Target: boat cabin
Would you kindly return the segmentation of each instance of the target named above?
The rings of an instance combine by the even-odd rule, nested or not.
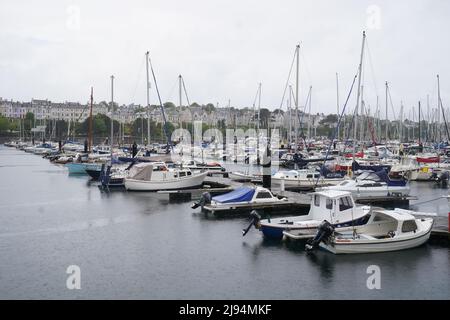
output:
[[[354,212],[356,205],[350,192],[346,191],[328,190],[326,191],[321,191],[313,193],[311,201],[309,215],[315,220],[328,220],[333,224],[337,224],[355,219]]]

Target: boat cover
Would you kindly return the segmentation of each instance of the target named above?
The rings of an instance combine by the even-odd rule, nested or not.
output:
[[[388,186],[394,187],[395,186],[399,187],[406,186],[407,182],[406,180],[402,179],[396,180],[392,180],[390,179],[386,170],[383,169],[374,173],[381,179],[379,180],[386,182]]]
[[[212,200],[213,200],[220,203],[222,203],[246,202],[251,201],[255,192],[255,189],[250,187],[240,187],[231,192],[218,196],[213,197]]]
[[[360,165],[357,161],[353,161],[352,164],[352,171],[355,172],[359,170],[377,172],[382,170],[386,170],[386,172],[389,172],[391,168],[391,166],[389,165]]]

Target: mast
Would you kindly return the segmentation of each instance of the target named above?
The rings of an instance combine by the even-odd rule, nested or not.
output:
[[[259,83],[259,87],[258,102],[258,112],[257,131],[257,163],[259,166],[260,162],[259,149],[260,129],[260,115],[261,97],[261,91],[262,83]]]
[[[111,75],[111,133],[110,144],[111,154],[112,156],[113,149],[113,145],[114,123],[114,83],[114,77],[115,76]]]
[[[385,128],[385,142],[387,145],[388,137],[388,83],[386,80],[385,85],[385,112],[386,110],[385,116],[386,114],[385,121],[386,119]]]
[[[299,54],[300,46],[301,45],[297,44],[296,49],[296,91],[295,102],[296,114],[296,118],[298,118],[298,113],[299,93]],[[295,121],[295,142],[297,145],[298,141],[298,127],[296,119]]]
[[[150,143],[150,106],[149,99],[150,101],[149,94],[150,87],[149,74],[149,51],[147,51],[146,54],[146,83],[147,83],[146,88],[146,92],[147,112],[147,145],[151,144]]]
[[[446,141],[450,141],[450,135],[449,131],[445,117],[444,106],[443,108],[440,92],[440,80],[439,75],[437,75],[438,89],[438,108],[440,105],[440,107],[442,111],[443,118],[448,140]]]
[[[419,100],[418,105],[418,117],[419,121],[418,125],[419,135],[419,145],[421,142],[421,104]]]
[[[363,37],[361,50],[359,67],[358,74],[358,82],[357,99],[357,103],[355,111],[354,127],[353,152],[353,161],[355,161],[356,144],[357,132],[357,124],[359,105],[360,101],[361,89],[361,80],[362,68],[364,51],[365,39],[366,35],[364,30],[363,33]]]
[[[179,107],[179,121],[180,129],[182,129],[181,113],[182,111],[182,77],[183,76],[179,75]]]
[[[288,136],[288,142],[289,150],[291,145],[292,131],[292,111],[291,113],[292,105],[292,94],[291,96],[292,89],[292,85],[289,85],[289,94],[288,105],[289,113]]]
[[[340,116],[339,109],[339,83],[338,74],[336,71],[336,96],[337,110],[337,114],[338,120]],[[339,142],[340,138],[340,127],[338,124],[337,131],[337,139]]]
[[[89,123],[88,140],[88,150],[89,154],[91,152],[92,142],[92,129],[93,121],[92,117],[93,101],[93,87],[91,87],[90,105],[90,110]]]

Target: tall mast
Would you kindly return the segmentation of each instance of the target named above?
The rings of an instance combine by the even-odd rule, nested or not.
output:
[[[182,110],[182,77],[183,76],[179,75],[179,121],[180,129],[182,129],[182,125],[181,116],[180,117]]]
[[[88,140],[88,150],[89,154],[91,152],[92,142],[92,125],[93,121],[92,117],[93,101],[93,87],[91,87],[90,105],[90,110],[89,123]]]
[[[421,135],[420,132],[421,134],[420,129],[420,100],[419,102],[419,145],[421,142]]]
[[[150,104],[149,99],[150,101],[149,92],[150,88],[149,73],[149,51],[147,51],[146,54],[146,78],[147,82],[146,88],[146,92],[147,112],[147,145],[151,144],[150,143]]]
[[[292,131],[292,111],[291,113],[292,105],[292,85],[289,85],[289,94],[288,105],[289,113],[288,136],[288,140],[289,150],[291,145]]]
[[[260,129],[260,115],[261,97],[261,91],[262,83],[259,83],[258,98],[258,112],[257,131],[257,163],[259,166],[260,162],[259,149]]]
[[[355,159],[356,146],[357,130],[357,124],[359,105],[360,101],[361,89],[361,77],[363,60],[364,50],[365,40],[366,36],[365,31],[363,31],[363,35],[361,51],[358,75],[358,82],[357,99],[357,103],[355,113],[354,125],[353,154],[353,162]]]
[[[385,125],[385,141],[387,144],[388,138],[388,83],[386,80],[385,85],[385,117],[386,122]]]
[[[441,98],[440,93],[440,80],[439,75],[437,75],[438,87],[438,108],[440,105],[440,107],[442,111],[443,119],[447,135],[448,142],[449,140],[450,142],[450,135],[445,116],[444,107],[443,107]]]
[[[111,136],[110,141],[111,155],[113,151],[113,143],[114,125],[114,77],[115,76],[111,75]]]
[[[338,120],[340,116],[339,109],[339,83],[338,74],[336,71],[336,96],[337,110],[337,114]],[[337,131],[337,139],[339,142],[340,136],[340,127],[338,124]]]
[[[299,43],[296,47],[296,94],[295,98],[296,118],[299,118],[298,115],[299,92],[299,55],[300,47]],[[297,145],[298,141],[298,129],[297,120],[295,119],[295,142]]]

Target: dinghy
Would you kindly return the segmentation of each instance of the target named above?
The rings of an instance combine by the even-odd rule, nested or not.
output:
[[[434,222],[432,218],[416,218],[406,210],[394,209],[396,210],[374,210],[367,224],[353,227],[345,231],[336,231],[325,222],[319,230],[316,236],[306,247],[307,250],[311,250],[318,246],[334,254],[371,253],[403,250],[417,247],[427,242],[430,236],[432,228]]]

